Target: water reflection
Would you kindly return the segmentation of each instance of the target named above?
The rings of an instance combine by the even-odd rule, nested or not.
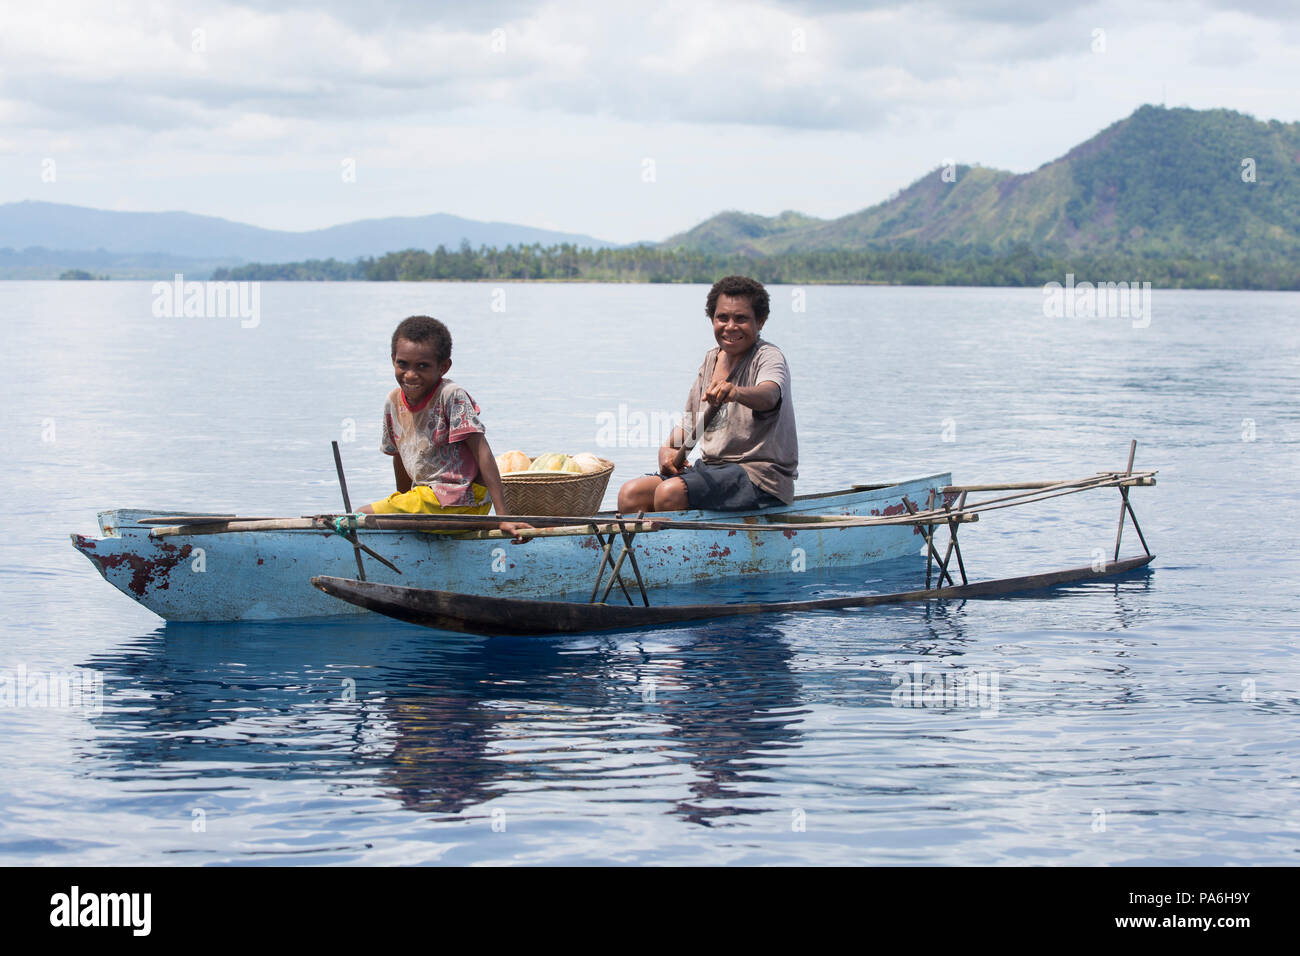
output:
[[[777,795],[762,787],[771,756],[777,751],[798,749],[802,735],[797,726],[809,711],[800,705],[802,687],[788,666],[793,654],[778,627],[768,622],[728,622],[700,630],[673,686],[665,687],[660,698],[662,715],[673,727],[666,736],[677,748],[688,753],[697,776],[689,785],[690,797],[674,801],[674,813],[692,822],[704,824],[714,817],[746,812],[743,801]],[[757,806],[747,812],[761,812]]]
[[[989,645],[967,633],[973,618],[987,636],[990,613],[1007,614],[1012,603],[954,602],[723,621],[621,634],[560,639],[476,638],[437,632],[371,616],[293,624],[167,625],[86,663],[104,676],[106,704],[87,754],[94,775],[113,781],[202,780],[205,788],[237,787],[249,779],[326,780],[337,790],[387,796],[405,809],[448,818],[512,793],[596,789],[612,799],[663,804],[671,814],[696,825],[709,825],[718,818],[769,811],[789,783],[783,772],[791,754],[807,748],[805,720],[825,704],[858,710],[857,724],[878,720],[867,711],[889,706],[899,668],[923,659],[945,668],[989,665]],[[1135,580],[1088,587],[1094,626],[1100,590],[1111,591],[1110,628],[1129,628],[1144,606]],[[1022,607],[1048,622],[1072,607],[1058,595],[1027,600]],[[1124,683],[1124,662],[1108,658],[1113,684]],[[800,668],[795,659],[810,649],[818,664]],[[974,651],[976,664],[959,663]]]
[[[91,754],[106,779],[173,778],[332,777],[340,787],[375,787],[411,810],[451,815],[519,787],[544,787],[573,774],[571,752],[598,750],[597,778],[623,764],[612,757],[643,736],[682,765],[691,793],[676,809],[693,820],[708,816],[695,802],[720,796],[743,799],[760,793],[745,781],[762,765],[741,762],[797,744],[799,686],[786,664],[791,654],[778,628],[758,623],[682,628],[595,640],[483,639],[446,635],[378,618],[346,619],[306,625],[169,625],[88,663],[104,675],[107,701]]]

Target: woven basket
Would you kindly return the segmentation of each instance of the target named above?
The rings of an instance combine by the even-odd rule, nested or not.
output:
[[[505,501],[509,514],[516,515],[561,516],[585,516],[595,514],[599,509],[614,467],[614,463],[601,457],[602,470],[584,474],[546,471],[505,473],[501,476]]]

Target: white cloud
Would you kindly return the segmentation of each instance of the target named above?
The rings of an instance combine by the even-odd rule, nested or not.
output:
[[[545,221],[615,239],[659,238],[726,207],[773,213],[789,207],[828,217],[868,206],[948,157],[1021,171],[1036,168],[1145,102],[1231,107],[1269,118],[1300,119],[1300,5],[1270,2],[1177,4],[1146,0],[1045,4],[1004,0],[993,5],[952,0],[880,3],[721,0],[621,6],[588,0],[482,3],[467,12],[455,4],[402,2],[151,3],[120,0],[116,3],[4,4],[0,44],[1,200],[40,198],[95,205],[135,201],[140,209],[184,208],[288,228],[320,226],[355,218],[440,211],[538,224]],[[653,189],[640,182],[640,162],[655,157],[660,175]],[[40,182],[41,158],[59,159],[58,184]],[[339,163],[350,156],[359,164],[356,184],[341,182]],[[1091,50],[1096,27],[1105,30],[1106,52]],[[494,52],[493,29],[505,47]]]

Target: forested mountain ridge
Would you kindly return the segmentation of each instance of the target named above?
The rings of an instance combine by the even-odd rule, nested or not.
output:
[[[666,241],[663,246],[720,254],[736,252],[764,255],[793,251],[882,248],[899,243],[914,246],[937,243],[999,251],[1024,244],[1036,252],[1058,254],[1078,252],[1226,258],[1300,251],[1300,123],[1264,122],[1234,111],[1144,106],[1053,161],[1025,175],[967,165],[934,169],[885,202],[834,220],[814,220],[789,212],[772,219],[732,212],[722,213]],[[743,220],[747,235],[734,227]]]

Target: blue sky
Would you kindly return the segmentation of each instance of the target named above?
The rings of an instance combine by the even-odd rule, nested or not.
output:
[[[689,2],[415,3],[398,0],[243,3],[109,0],[32,5],[0,2],[0,201],[35,199],[128,210],[187,210],[282,229],[311,229],[362,218],[439,212],[581,232],[616,241],[663,238],[725,208],[772,214],[787,208],[830,218],[872,205],[948,159],[1028,172],[1148,102],[1237,109],[1264,119],[1300,120],[1300,4],[1289,2],[1019,2]]]

